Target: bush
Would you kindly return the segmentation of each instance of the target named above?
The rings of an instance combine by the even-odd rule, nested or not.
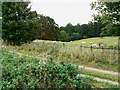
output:
[[[46,63],[41,63],[45,61],[41,61],[40,63],[40,60],[33,58],[29,57],[19,56],[12,55],[6,52],[2,51],[3,55],[2,56],[2,63],[3,67],[2,78],[3,78],[2,83],[2,87],[3,89],[16,88],[22,89],[33,88],[91,88],[91,86],[85,82],[84,83],[81,79],[81,77],[77,76],[79,73],[79,71],[76,66],[72,65],[71,63],[67,64],[63,62],[59,63],[53,61],[52,63],[48,61],[44,62]]]
[[[84,35],[83,38],[86,39],[87,39],[87,36]]]
[[[105,37],[105,35],[106,34],[102,33],[100,35],[101,38]]]

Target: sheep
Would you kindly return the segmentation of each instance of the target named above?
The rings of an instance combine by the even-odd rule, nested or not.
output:
[[[56,41],[53,41],[53,44],[56,44]]]
[[[100,47],[103,47],[103,44],[100,44]]]
[[[85,44],[84,40],[82,43],[83,44]]]
[[[93,44],[92,47],[97,47],[97,44]]]
[[[37,42],[35,39],[33,42]]]
[[[92,42],[89,43],[92,44]]]
[[[71,40],[70,42],[72,42]]]
[[[4,45],[1,46],[4,47]]]

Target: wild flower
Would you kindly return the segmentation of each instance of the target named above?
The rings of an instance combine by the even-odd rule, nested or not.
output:
[[[41,60],[40,58],[39,64],[41,64]]]
[[[43,64],[45,64],[45,61],[43,61]]]

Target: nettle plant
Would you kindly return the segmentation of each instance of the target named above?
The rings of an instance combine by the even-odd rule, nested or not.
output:
[[[22,89],[33,88],[91,88],[91,85],[88,83],[84,82],[80,76],[77,75],[80,74],[77,66],[70,64],[72,63],[67,64],[64,62],[58,62],[60,63],[53,61],[43,61],[43,62],[38,59],[37,59],[30,57],[20,56],[12,55],[6,52],[2,51],[3,55],[2,56],[2,63],[3,67],[2,72],[2,87],[3,89],[16,88]]]

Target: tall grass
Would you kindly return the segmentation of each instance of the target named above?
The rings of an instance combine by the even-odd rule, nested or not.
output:
[[[104,69],[108,70],[117,71],[118,71],[118,55],[116,54],[108,53],[104,53],[100,51],[95,51],[91,52],[90,50],[86,49],[87,50],[81,49],[81,47],[80,46],[76,46],[75,48],[75,46],[71,44],[72,45],[65,45],[65,47],[62,43],[58,43],[54,44],[50,42],[40,41],[42,42],[33,42],[24,44],[20,46],[15,46],[7,45],[5,49],[8,51],[11,51],[23,53],[27,54],[41,57],[45,57],[47,55],[48,51],[49,53],[52,57],[54,59],[58,61],[62,61],[71,62],[75,64],[82,65],[90,66],[92,67]]]

